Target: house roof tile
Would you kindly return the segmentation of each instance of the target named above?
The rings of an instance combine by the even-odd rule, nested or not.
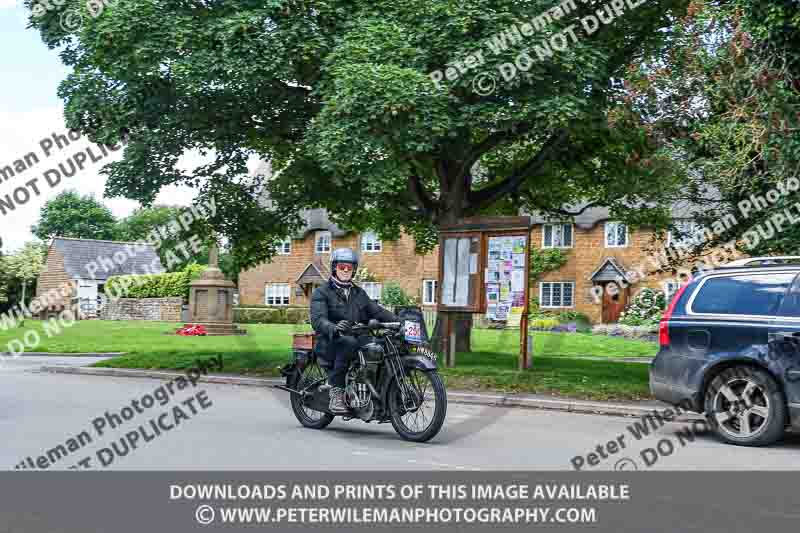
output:
[[[150,243],[80,239],[56,237],[50,245],[64,257],[64,267],[67,274],[73,279],[90,279],[105,280],[112,276],[132,274],[143,274],[163,271],[155,246]],[[99,266],[93,274],[89,268],[94,263]],[[125,257],[119,262],[115,261],[115,253],[118,259]]]

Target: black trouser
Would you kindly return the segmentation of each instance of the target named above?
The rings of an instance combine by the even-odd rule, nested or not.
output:
[[[334,358],[334,369],[328,373],[328,382],[332,387],[345,388],[345,378],[350,361],[356,356],[358,349],[371,341],[371,338],[367,336],[361,336],[357,337],[344,335],[334,339],[330,347],[329,355]]]

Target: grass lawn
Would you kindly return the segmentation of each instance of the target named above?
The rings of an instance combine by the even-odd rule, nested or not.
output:
[[[604,399],[635,399],[648,397],[647,365],[574,359],[581,356],[602,357],[645,357],[655,355],[657,348],[653,343],[585,334],[534,333],[533,369],[521,372],[516,370],[519,341],[519,332],[475,329],[473,333],[473,352],[458,354],[456,368],[442,370],[451,387],[556,394],[581,398]],[[123,356],[97,363],[96,366],[129,368],[182,369],[191,367],[195,359],[222,355],[225,365],[224,372],[267,376],[276,375],[276,367],[288,361],[292,332],[306,330],[304,326],[280,325],[243,325],[250,333],[245,337],[182,337],[169,334],[181,325],[175,323],[83,321],[48,339],[40,321],[26,321],[25,327],[10,331],[0,331],[0,351],[5,351],[8,342],[21,337],[28,329],[35,329],[42,338],[41,344],[30,351],[75,353],[84,352],[128,352]]]

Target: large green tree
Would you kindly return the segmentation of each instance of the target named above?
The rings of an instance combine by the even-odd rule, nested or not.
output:
[[[75,191],[69,190],[61,193],[53,199],[46,202],[41,210],[38,222],[31,229],[31,233],[44,242],[55,236],[64,237],[113,240],[115,236],[117,222],[110,209],[92,196],[88,195],[81,195]]]
[[[162,186],[186,182],[217,198],[220,208],[211,226],[229,239],[243,265],[269,257],[274,241],[264,237],[287,235],[300,221],[296,214],[301,207],[327,207],[338,221],[355,228],[374,226],[385,236],[395,235],[402,228],[417,236],[420,249],[430,249],[436,226],[485,212],[514,212],[523,207],[565,216],[562,205],[579,202],[610,206],[616,215],[637,222],[663,222],[663,211],[633,211],[629,207],[660,199],[673,190],[675,180],[656,155],[659,146],[633,111],[619,82],[628,65],[660,51],[676,18],[683,15],[689,0],[651,0],[625,12],[589,36],[581,28],[580,19],[607,5],[600,1],[575,2],[576,10],[550,22],[546,30],[515,44],[513,29],[559,4],[552,0],[390,0],[327,0],[312,3],[300,0],[222,0],[214,2],[131,0],[107,6],[98,17],[84,16],[82,27],[68,32],[61,23],[63,10],[87,10],[82,1],[66,0],[63,7],[33,21],[48,45],[61,48],[61,58],[73,70],[61,87],[68,123],[102,142],[128,141],[122,161],[108,165],[108,192],[151,203]],[[572,25],[575,36],[564,50],[539,58],[532,48],[533,63],[507,83],[498,74],[501,65]],[[430,74],[477,51],[483,50],[484,64],[452,82],[435,83]],[[268,183],[244,178],[247,158],[253,154],[272,161],[278,175]],[[214,162],[186,173],[175,165],[190,148],[215,154]],[[492,74],[499,82],[494,93],[482,97],[473,88],[475,74]],[[272,200],[268,210],[253,199],[267,187]]]
[[[171,222],[178,219],[178,216],[183,212],[181,207],[156,205],[151,207],[140,208],[136,210],[128,216],[119,220],[115,230],[116,238],[122,241],[139,241],[147,238],[156,228],[163,227],[169,227]]]
[[[550,11],[563,2],[555,0],[242,0],[129,0],[114,3],[92,18],[82,0],[65,0],[62,7],[32,21],[48,45],[57,49],[71,72],[60,87],[68,125],[86,132],[94,142],[127,142],[122,160],[106,166],[108,195],[122,195],[149,204],[164,185],[181,183],[199,187],[201,197],[214,196],[219,208],[209,227],[229,240],[237,264],[244,267],[271,257],[278,239],[300,226],[299,209],[325,206],[339,224],[358,230],[371,226],[385,238],[397,237],[401,229],[415,235],[419,252],[432,249],[437,227],[487,212],[517,214],[522,207],[564,218],[579,212],[562,206],[609,206],[614,216],[636,224],[667,224],[662,201],[674,193],[680,179],[641,115],[636,112],[621,81],[629,65],[668,53],[672,27],[685,13],[689,0],[616,1],[625,11],[615,14],[607,0],[573,1],[567,13]],[[246,177],[246,163],[253,154],[271,161],[276,172],[270,180]],[[432,73],[466,62],[477,51],[483,62],[457,78],[436,82]],[[187,149],[214,155],[212,162],[187,172],[176,165]],[[600,10],[613,21],[586,32],[580,21]],[[523,25],[547,12],[554,16],[535,36]],[[69,10],[85,13],[78,30],[62,21]],[[519,73],[507,80],[498,73],[516,63]]]

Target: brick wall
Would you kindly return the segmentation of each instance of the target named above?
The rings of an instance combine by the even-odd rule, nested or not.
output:
[[[438,248],[431,253],[423,256],[414,253],[414,238],[405,234],[396,241],[383,241],[381,252],[361,252],[358,234],[351,233],[344,237],[332,239],[332,250],[343,247],[349,247],[358,251],[361,259],[360,267],[366,267],[369,272],[375,275],[377,282],[384,283],[391,281],[399,283],[406,293],[422,300],[423,279],[436,279],[438,268]],[[330,253],[316,254],[314,249],[315,243],[315,232],[311,231],[303,240],[296,239],[292,240],[292,251],[290,255],[276,255],[270,263],[264,263],[241,273],[239,279],[240,305],[265,304],[265,287],[267,283],[288,283],[290,287],[290,305],[309,305],[309,295],[297,295],[295,282],[310,263],[320,260],[329,269]]]
[[[121,298],[114,301],[109,301],[101,308],[99,318],[103,320],[145,320],[175,322],[181,322],[182,298],[153,298],[143,299]]]
[[[64,268],[64,257],[51,245],[48,251],[45,264],[38,278],[36,296],[40,296],[50,290],[60,291],[67,284],[72,284],[74,290],[76,286],[76,282],[70,279]],[[58,298],[50,299],[50,301],[57,305],[59,303],[65,307],[71,303],[71,296],[63,297],[59,296]]]
[[[531,296],[539,298],[540,281],[571,281],[575,283],[574,305],[571,309],[585,314],[594,322],[600,322],[602,317],[602,305],[596,302],[591,292],[593,284],[589,276],[602,265],[606,258],[613,258],[617,265],[626,270],[632,270],[642,265],[652,267],[646,257],[657,254],[662,245],[651,230],[629,230],[628,247],[605,247],[605,222],[601,221],[591,228],[583,229],[573,225],[573,247],[564,251],[568,254],[567,263],[559,270],[545,274],[539,282],[530,285]],[[414,239],[404,234],[398,241],[383,241],[383,251],[376,253],[360,252],[361,264],[374,274],[379,282],[397,281],[407,293],[422,300],[423,280],[438,278],[438,247],[430,254],[423,256],[414,254]],[[264,290],[267,283],[290,283],[290,304],[295,305],[309,305],[306,295],[296,295],[296,280],[310,263],[319,257],[325,265],[329,265],[330,254],[314,254],[314,232],[309,232],[304,240],[292,240],[292,254],[275,257],[271,263],[266,263],[241,273],[239,280],[240,305],[265,304]],[[642,281],[632,285],[628,292],[628,302],[643,286],[662,290],[664,281],[674,279],[674,273],[664,272],[649,275]],[[332,249],[346,246],[360,251],[358,235],[352,233],[340,239],[333,238]],[[531,245],[536,248],[542,248],[542,225],[536,225],[531,232]]]
[[[558,270],[544,274],[538,282],[531,285],[531,296],[539,299],[541,282],[570,281],[575,282],[574,305],[571,309],[585,314],[594,322],[600,322],[602,318],[602,306],[591,293],[593,284],[589,277],[605,262],[606,258],[612,258],[623,270],[634,270],[643,265],[647,274],[654,264],[647,258],[663,248],[663,243],[649,230],[629,230],[627,247],[605,247],[605,223],[601,221],[590,229],[582,229],[573,225],[573,248],[564,250],[568,257],[567,263]],[[671,272],[648,274],[646,278],[628,288],[628,302],[640,290],[645,287],[663,290],[664,282],[675,278]],[[532,231],[532,247],[542,248],[542,238],[543,226],[537,225]]]

